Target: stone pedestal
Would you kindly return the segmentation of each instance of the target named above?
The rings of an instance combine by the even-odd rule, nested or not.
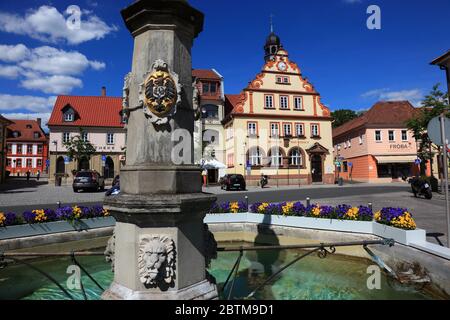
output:
[[[122,11],[123,18],[134,39],[134,49],[132,71],[127,77],[124,93],[124,108],[128,117],[127,130],[127,155],[126,165],[121,171],[121,195],[105,199],[105,206],[117,220],[115,235],[114,266],[115,275],[113,284],[103,295],[103,299],[127,299],[144,300],[173,299],[216,299],[218,295],[216,285],[207,280],[206,265],[209,259],[207,238],[208,233],[203,224],[204,217],[215,200],[214,196],[203,194],[201,188],[201,169],[193,164],[193,138],[194,120],[191,51],[193,40],[203,28],[203,14],[193,8],[184,0],[140,0]],[[149,97],[175,97],[179,100],[174,104],[167,103],[168,113],[156,117],[159,105],[154,111],[148,102]],[[151,76],[159,74],[169,75],[177,85],[170,86],[164,81],[147,85]],[[156,102],[162,104],[162,98]]]

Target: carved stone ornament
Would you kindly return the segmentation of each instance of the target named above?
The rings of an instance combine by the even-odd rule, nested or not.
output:
[[[151,122],[160,125],[166,124],[169,120],[177,111],[177,106],[181,103],[182,87],[179,82],[179,78],[177,74],[169,70],[168,64],[159,58],[154,63],[151,71],[144,76],[145,80],[140,86],[139,99],[144,109],[144,113],[150,118]]]
[[[108,240],[106,249],[104,253],[106,261],[110,263],[111,263],[111,271],[114,272],[115,262],[115,232],[114,230],[112,237]]]
[[[197,86],[194,81],[193,86],[193,107],[195,119],[195,121],[198,121],[201,117],[200,98],[200,93]]]
[[[138,261],[139,277],[142,283],[147,286],[157,286],[171,284],[175,277],[175,262],[176,254],[174,241],[167,236],[161,235],[144,235],[140,237]]]
[[[127,74],[126,75],[124,79],[123,94],[122,104],[122,108],[123,116],[126,123],[128,119],[130,111],[129,108],[129,93],[131,78],[132,74],[131,72]]]

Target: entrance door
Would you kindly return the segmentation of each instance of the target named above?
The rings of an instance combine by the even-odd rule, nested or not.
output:
[[[322,157],[319,155],[313,155],[311,159],[311,164],[312,182],[314,183],[323,182],[322,177]]]
[[[113,179],[114,177],[114,163],[111,157],[107,157],[106,162],[105,160],[104,175],[105,179]]]

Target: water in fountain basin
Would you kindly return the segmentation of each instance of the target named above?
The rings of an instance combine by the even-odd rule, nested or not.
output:
[[[433,297],[416,288],[406,287],[391,281],[383,273],[381,280],[381,289],[369,290],[366,283],[368,278],[367,267],[373,264],[369,261],[344,256],[330,255],[325,259],[321,259],[314,254],[299,261],[278,276],[268,285],[256,293],[254,298],[264,300],[268,299],[283,300],[322,300],[421,299],[432,299]],[[248,252],[244,253],[231,297],[237,299],[246,297],[250,292],[275,272],[304,252],[297,250],[270,250],[272,251]],[[42,276],[34,271],[20,265],[16,265],[0,270],[0,299],[51,300],[63,300],[68,299],[60,289]],[[103,257],[78,257],[79,261],[105,289],[112,283],[113,275]],[[234,252],[220,252],[217,260],[213,260],[209,271],[216,279],[221,289],[239,254]],[[66,273],[68,266],[72,264],[69,258],[39,260],[32,263],[52,275],[67,290],[67,278],[71,275]],[[83,273],[82,280],[89,300],[100,299],[102,291]],[[68,290],[77,299],[83,300],[82,290]],[[230,285],[224,293],[227,297]]]

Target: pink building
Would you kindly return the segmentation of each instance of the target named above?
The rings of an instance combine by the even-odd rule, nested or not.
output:
[[[340,177],[357,181],[372,182],[381,182],[394,181],[417,174],[420,169],[416,163],[418,146],[412,132],[406,128],[406,122],[415,115],[416,109],[407,101],[394,101],[390,102],[379,102],[363,115],[333,130],[334,157],[340,164],[337,173]]]

